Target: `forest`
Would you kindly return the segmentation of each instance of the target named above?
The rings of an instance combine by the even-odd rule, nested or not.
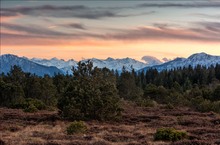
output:
[[[13,66],[8,74],[2,74],[0,78],[0,106],[12,108],[21,108],[27,111],[35,111],[48,108],[53,109],[59,109],[64,117],[76,119],[109,119],[120,114],[120,100],[123,99],[132,101],[142,106],[153,106],[157,104],[166,104],[173,107],[178,106],[187,106],[202,112],[208,111],[212,111],[220,113],[220,65],[212,66],[207,68],[199,65],[194,68],[190,66],[186,68],[179,68],[171,70],[166,70],[159,72],[155,69],[150,69],[145,72],[127,72],[124,67],[123,70],[120,74],[116,71],[110,70],[106,68],[93,68],[93,64],[89,61],[86,63],[79,63],[78,68],[73,68],[73,75],[55,74],[54,78],[47,75],[40,77],[33,74],[23,72],[19,66]]]

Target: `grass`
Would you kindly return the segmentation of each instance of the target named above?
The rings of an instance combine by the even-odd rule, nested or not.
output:
[[[188,139],[175,142],[175,144],[189,144],[195,142],[208,143],[213,144],[219,141],[220,127],[220,116],[212,112],[208,113],[202,113],[193,111],[188,108],[174,108],[172,110],[160,105],[154,108],[136,106],[136,105],[129,102],[124,102],[124,111],[122,115],[122,119],[116,122],[107,122],[89,121],[85,122],[87,127],[87,131],[81,134],[66,135],[66,129],[71,122],[62,120],[57,116],[57,112],[41,111],[34,113],[26,113],[18,109],[12,109],[0,108],[0,140],[6,144],[56,144],[65,145],[70,144],[93,145],[118,145],[116,144],[125,145],[131,144],[135,145],[150,144],[154,145],[161,144],[170,144],[170,141],[154,141],[154,135],[158,128],[175,128],[178,130],[185,130],[188,134]]]

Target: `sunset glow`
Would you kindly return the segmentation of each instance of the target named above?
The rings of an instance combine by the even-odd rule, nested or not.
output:
[[[3,0],[1,3],[1,44],[2,54],[14,54],[20,56],[46,58],[50,58],[55,57],[65,59],[71,59],[80,60],[86,58],[94,58],[106,59],[107,57],[120,58],[129,57],[141,60],[142,56],[147,55],[154,56],[160,59],[165,57],[171,59],[178,57],[187,57],[193,53],[204,52],[215,55],[220,55],[220,1],[183,1],[179,2],[169,1],[115,1],[107,2],[97,1],[93,2],[89,1],[64,1],[60,2],[56,1],[9,1]]]

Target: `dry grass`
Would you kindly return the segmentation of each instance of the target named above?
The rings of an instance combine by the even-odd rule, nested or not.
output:
[[[142,108],[128,102],[124,102],[124,112],[121,120],[116,122],[104,122],[92,121],[86,122],[89,130],[84,134],[67,135],[65,131],[70,122],[61,120],[56,112],[43,111],[36,113],[25,113],[21,110],[0,108],[0,145],[6,144],[10,145],[73,145],[140,145],[147,144],[152,145],[167,144],[171,144],[171,142],[154,141],[153,136],[157,128],[164,127],[174,127],[174,128],[187,131],[189,135],[189,139],[173,143],[172,144],[182,145],[187,144],[220,144],[220,116],[212,112],[204,113],[195,112],[186,108],[165,109],[167,108],[161,106],[154,108]]]

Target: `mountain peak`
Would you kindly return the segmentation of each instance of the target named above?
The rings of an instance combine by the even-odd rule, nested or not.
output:
[[[140,59],[143,60],[147,65],[151,65],[150,66],[162,64],[162,62],[158,59],[156,57],[150,56],[144,56]]]
[[[150,67],[146,67],[140,70],[144,70],[145,71],[149,69],[150,68],[154,68],[158,70],[159,71],[166,70],[170,70],[176,68],[181,68],[190,66],[195,67],[198,65],[199,65],[203,66],[208,67],[212,65],[220,64],[220,56],[216,56],[207,54],[203,52],[201,53],[196,53],[192,55],[187,58],[181,58],[179,57],[171,61],[164,63],[163,64]]]
[[[51,58],[51,60],[58,61],[59,59],[55,57]]]
[[[4,57],[19,57],[17,55],[11,54],[4,54],[0,56]]]
[[[204,59],[206,59],[213,56],[203,52],[200,53],[196,53],[188,57],[188,59],[193,60],[197,60],[200,59],[198,60]]]
[[[19,57],[15,55],[7,54],[0,56],[1,57],[0,61],[2,66],[2,70],[1,68],[0,73],[5,72],[3,73],[8,73],[10,71],[11,67],[12,66],[16,65],[21,67],[21,69],[25,72],[29,72],[33,74],[40,75],[38,76],[42,76],[46,74],[52,76],[56,73],[62,73],[59,69],[53,66],[54,67],[50,67],[43,65],[38,64],[32,61],[32,60],[25,57]]]
[[[113,58],[109,57],[104,61],[113,61],[115,59]]]

